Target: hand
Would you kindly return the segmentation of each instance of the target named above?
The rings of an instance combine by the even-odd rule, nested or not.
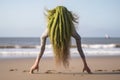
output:
[[[84,66],[83,71],[83,72],[86,71],[90,74],[92,74],[92,73],[89,67],[88,66]]]
[[[39,71],[39,66],[36,64],[34,64],[31,68],[29,73],[32,74],[33,74],[35,70]]]

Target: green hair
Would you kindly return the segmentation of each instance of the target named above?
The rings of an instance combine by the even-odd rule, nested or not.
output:
[[[47,17],[48,23],[47,27],[49,31],[49,35],[51,43],[52,43],[53,49],[55,55],[56,63],[61,64],[62,62],[64,66],[67,67],[69,64],[68,60],[70,56],[70,50],[69,52],[70,46],[71,36],[73,31],[74,25],[74,23],[77,23],[77,20],[72,13],[73,12],[68,11],[66,7],[62,6],[57,6],[57,7],[51,10],[47,10],[47,14],[48,12]]]

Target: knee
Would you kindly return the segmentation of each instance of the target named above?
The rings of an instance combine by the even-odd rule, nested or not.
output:
[[[80,35],[78,35],[74,38],[77,38],[75,39],[81,41],[81,39]]]
[[[48,37],[46,36],[42,35],[40,38],[42,40],[44,40]]]

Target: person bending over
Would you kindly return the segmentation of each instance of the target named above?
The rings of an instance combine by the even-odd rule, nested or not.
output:
[[[84,65],[83,72],[86,71],[89,73],[92,73],[90,69],[87,64],[86,59],[81,46],[81,38],[80,36],[75,29],[75,23],[78,23],[76,18],[75,15],[73,15],[71,11],[69,11],[66,7],[62,6],[57,6],[57,7],[51,10],[47,10],[47,15],[46,15],[48,23],[47,26],[46,30],[44,32],[41,37],[41,45],[40,52],[36,59],[34,64],[33,65],[30,70],[30,73],[34,73],[35,70],[39,71],[39,65],[40,59],[41,59],[44,52],[46,43],[46,39],[49,37],[52,44],[53,49],[56,62],[58,65],[63,64],[65,68],[69,66],[70,49],[71,37],[73,37],[76,41],[77,49],[82,59]]]

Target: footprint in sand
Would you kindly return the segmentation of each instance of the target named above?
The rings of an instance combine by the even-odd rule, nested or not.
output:
[[[21,72],[29,72],[29,70],[24,70]]]
[[[120,69],[115,69],[117,70],[112,70],[112,72],[120,72]]]
[[[8,71],[18,71],[18,69],[11,69]]]
[[[44,73],[50,74],[57,73],[56,70],[48,70]]]
[[[108,70],[104,70],[98,69],[100,70],[95,70],[95,72],[101,72],[106,71]]]

